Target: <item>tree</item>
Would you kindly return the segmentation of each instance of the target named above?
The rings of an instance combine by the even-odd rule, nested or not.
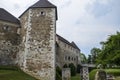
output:
[[[108,41],[102,42],[101,41],[102,47],[101,53],[97,56],[100,56],[97,58],[97,62],[100,63],[102,63],[104,65],[109,64],[113,64],[120,65],[120,32],[115,33],[117,34],[111,35],[109,36],[107,40]]]
[[[86,56],[82,53],[80,53],[80,57],[81,63],[86,63],[87,61]]]
[[[88,55],[87,63],[91,64],[92,63],[92,59],[91,55]]]
[[[91,55],[91,62],[95,64],[96,62],[96,60],[101,51],[101,49],[97,48],[93,47],[95,48],[92,48],[90,53]]]
[[[70,62],[69,67],[71,71],[71,76],[75,76],[76,74],[76,68],[72,62],[71,64]]]
[[[62,71],[58,65],[56,68],[56,80],[62,80]]]

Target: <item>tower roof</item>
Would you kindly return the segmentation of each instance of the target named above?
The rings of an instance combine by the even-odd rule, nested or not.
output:
[[[19,24],[19,20],[11,14],[2,8],[0,8],[0,20],[6,21]]]
[[[58,19],[57,14],[57,7],[51,3],[47,0],[40,0],[31,6],[21,15],[20,15],[19,19],[28,9],[33,8],[55,8],[56,10],[56,21]]]
[[[31,8],[56,8],[56,6],[51,3],[47,0],[39,0],[39,1],[35,3],[35,4],[30,7]]]

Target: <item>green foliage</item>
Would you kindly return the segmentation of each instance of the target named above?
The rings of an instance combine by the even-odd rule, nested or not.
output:
[[[97,48],[93,47],[95,48],[92,48],[90,52],[91,56],[91,62],[95,64],[96,63],[96,59],[97,59],[99,54],[101,53],[101,49]]]
[[[91,55],[88,55],[87,63],[91,64],[90,63],[92,62],[92,58]]]
[[[62,77],[60,76],[58,72],[56,72],[56,80],[62,80]]]
[[[56,80],[62,80],[62,69],[61,71],[60,67],[57,66],[56,69]]]
[[[71,79],[72,80],[82,80],[80,78],[80,74],[76,74],[76,76],[72,76]]]
[[[120,76],[120,69],[106,69],[104,70],[108,73],[106,74],[111,74],[115,76]]]
[[[116,77],[116,79],[114,80],[120,80],[120,77]]]
[[[77,73],[80,73],[80,69],[83,67],[79,64],[77,66]]]
[[[89,74],[89,80],[94,80],[96,72],[97,72],[97,69],[92,70]]]
[[[82,53],[80,53],[81,64],[82,63],[87,63],[87,61],[86,56]]]
[[[113,64],[120,65],[120,32],[117,32],[117,33],[108,37],[107,41],[103,42],[101,42],[102,46],[102,48],[101,53],[97,56],[99,56],[97,59],[97,63],[104,64],[102,65],[111,64],[115,65]]]
[[[71,71],[71,76],[75,76],[76,74],[76,68],[72,62],[70,65],[69,63],[69,67]]]
[[[68,68],[68,65],[66,64],[62,67],[64,68]]]
[[[115,76],[116,78],[116,76],[120,76],[120,69],[105,69],[103,70],[107,72],[107,74],[111,74]],[[94,80],[95,76],[96,73],[98,69],[96,69],[92,70],[89,74],[89,76],[90,80]]]

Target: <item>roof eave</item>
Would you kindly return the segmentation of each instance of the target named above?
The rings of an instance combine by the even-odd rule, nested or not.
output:
[[[57,11],[57,7],[30,7],[24,11],[18,18],[21,18],[23,14],[24,15],[29,9],[36,8],[55,8],[56,9],[55,13],[56,11],[56,20],[58,20]]]

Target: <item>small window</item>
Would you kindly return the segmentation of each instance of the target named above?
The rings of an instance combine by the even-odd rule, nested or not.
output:
[[[40,15],[44,16],[45,14],[46,13],[42,11],[41,10]]]
[[[74,61],[76,61],[76,58],[74,58]]]
[[[71,59],[73,62],[73,57]]]
[[[65,60],[67,60],[67,56],[65,56]]]
[[[4,26],[3,28],[4,30],[8,30],[8,26]]]
[[[70,55],[68,58],[69,62],[70,60]]]

